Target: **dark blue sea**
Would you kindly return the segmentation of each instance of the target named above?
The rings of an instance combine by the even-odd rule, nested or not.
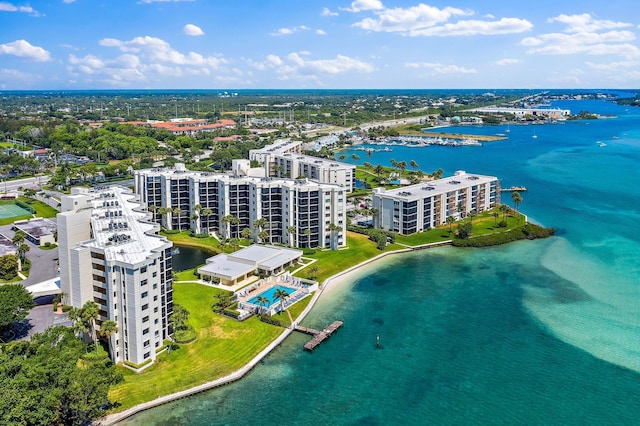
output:
[[[507,140],[472,147],[394,147],[392,152],[375,152],[370,159],[361,151],[346,151],[360,155],[359,163],[390,165],[390,160],[415,160],[426,173],[442,168],[447,176],[459,170],[500,177],[503,186],[520,185],[528,187],[520,208],[531,220],[558,229],[558,236],[546,240],[518,243],[486,249],[437,249],[395,256],[351,276],[347,281],[330,289],[303,323],[316,328],[340,318],[346,325],[311,354],[301,350],[307,336],[293,335],[249,375],[237,383],[141,413],[122,424],[133,425],[372,425],[419,424],[450,425],[471,424],[494,425],[635,425],[640,421],[640,111],[601,101],[554,102],[562,108],[614,115],[618,118],[539,125],[510,125]],[[506,125],[445,129],[480,134],[506,133]],[[381,348],[376,348],[376,335],[380,336]]]

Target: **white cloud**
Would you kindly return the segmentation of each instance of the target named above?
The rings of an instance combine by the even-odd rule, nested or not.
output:
[[[321,15],[322,16],[337,16],[340,15],[336,12],[332,12],[329,8],[325,7],[324,7],[322,12]]]
[[[454,16],[465,16],[473,13],[456,8],[448,7],[442,9],[422,4],[405,9],[401,8],[387,9],[376,13],[377,18],[366,18],[359,22],[353,24],[353,26],[372,31],[379,32],[408,32],[428,28],[447,21]]]
[[[496,61],[496,64],[500,66],[505,66],[520,63],[521,61],[517,59],[512,59],[507,58],[503,59]]]
[[[410,36],[439,36],[441,37],[450,36],[494,35],[518,33],[530,30],[533,26],[529,21],[517,18],[502,18],[496,21],[465,20],[424,29],[411,31],[407,34]]]
[[[526,53],[533,54],[570,55],[582,54],[591,55],[613,55],[628,58],[640,57],[640,49],[632,42],[637,38],[632,31],[616,29],[632,26],[631,24],[606,20],[597,20],[587,14],[579,15],[560,15],[547,21],[553,23],[557,22],[567,25],[562,33],[548,33],[522,39],[520,44],[529,48]]]
[[[171,48],[168,42],[161,39],[149,36],[137,37],[131,40],[126,41],[110,38],[105,38],[99,42],[102,46],[113,47],[117,47],[123,52],[139,53],[152,61],[156,61],[170,63],[178,65],[184,65],[203,66],[216,69],[226,62],[224,59],[211,56],[206,57],[196,52],[190,52],[186,54],[181,53]]]
[[[310,28],[303,25],[299,26],[297,26],[289,28],[281,28],[271,33],[270,34],[270,35],[275,36],[282,36],[291,35],[299,31],[308,31]]]
[[[13,42],[4,44],[0,44],[0,54],[4,54],[13,55],[22,58],[32,60],[38,62],[43,62],[50,61],[51,57],[49,52],[43,48],[38,46],[34,46],[25,40],[17,40]]]
[[[199,27],[193,24],[186,24],[183,29],[184,34],[191,36],[201,36],[205,34],[203,30]]]
[[[527,53],[533,54],[572,55],[577,54],[600,55],[605,55],[609,54],[627,57],[637,57],[640,53],[638,47],[628,42],[635,40],[635,34],[629,31],[610,31],[601,33],[593,32],[575,33],[571,34],[557,33],[551,33],[545,34],[535,37],[527,37],[521,41],[521,45],[528,47]]]
[[[327,34],[326,31],[325,31],[321,29],[317,29],[316,32],[317,35],[325,35]]]
[[[113,38],[106,38],[99,41],[101,46],[117,48],[122,53],[115,57],[109,58],[102,58],[92,55],[81,57],[70,55],[68,61],[68,71],[75,76],[84,76],[85,83],[103,84],[119,87],[166,82],[168,78],[195,76],[206,77],[213,75],[214,71],[219,72],[225,71],[225,66],[228,62],[223,57],[206,56],[196,52],[183,53],[175,50],[164,40],[148,36],[142,36],[127,40],[121,40]]]
[[[324,76],[330,76],[352,72],[361,73],[371,73],[376,69],[369,63],[342,55],[338,55],[334,58],[326,59],[308,59],[312,55],[306,51],[299,52],[292,52],[283,58],[272,54],[267,56],[265,60],[260,62],[247,60],[248,64],[255,69],[262,71],[272,71],[276,73],[279,80],[288,81],[297,80],[312,81],[318,84],[322,84],[320,78]]]
[[[77,0],[63,0],[63,3],[70,4],[75,2]]]
[[[417,63],[405,63],[405,67],[416,69],[424,69],[432,71],[432,74],[436,75],[459,74],[473,74],[477,73],[477,70],[463,67],[456,65],[445,65],[438,63],[419,62]]]
[[[561,14],[561,15],[548,19],[549,23],[558,22],[568,25],[564,32],[573,33],[592,32],[607,29],[623,28],[633,26],[629,23],[617,22],[606,20],[595,20],[590,14],[570,15]]]
[[[30,6],[16,6],[11,3],[5,2],[0,2],[0,11],[9,12],[18,12],[31,14],[33,16],[41,16],[39,12],[38,12]]]
[[[357,0],[351,3],[351,8],[342,8],[340,9],[355,13],[369,10],[380,10],[385,8],[380,0]]]

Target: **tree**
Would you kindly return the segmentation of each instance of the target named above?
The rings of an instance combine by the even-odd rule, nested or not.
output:
[[[307,238],[307,248],[310,248],[311,239],[310,241],[311,230],[308,228],[304,230],[304,233]]]
[[[9,329],[13,323],[23,320],[28,315],[30,310],[35,306],[32,295],[25,287],[20,284],[7,284],[0,287],[0,331],[5,331]]]
[[[20,230],[17,230],[12,239],[13,244],[17,246],[25,241],[26,237],[26,233],[24,231]]]
[[[92,301],[88,301],[82,306],[80,314],[80,318],[89,328],[91,332],[91,336],[93,341],[96,346],[97,351],[97,345],[96,326],[95,322],[98,318],[100,314],[98,305]]]
[[[380,164],[379,164],[375,166],[374,171],[378,179],[378,182],[381,178],[382,173],[383,174],[385,170],[383,166]]]
[[[262,313],[264,306],[266,306],[270,305],[270,300],[267,298],[269,297],[259,295],[258,297],[257,295],[256,301],[260,307],[260,311],[259,314],[263,314]]]
[[[397,168],[400,169],[400,174],[402,175],[406,169],[407,167],[407,162],[405,161],[401,161],[397,163]]]
[[[492,215],[494,218],[494,227],[498,226],[497,225],[497,218],[499,217],[499,213],[497,211],[493,211],[492,214]]]
[[[337,250],[338,248],[338,236],[337,232],[343,229],[342,228],[342,227],[333,223],[331,223],[328,228],[331,234],[331,249],[333,250]]]
[[[30,340],[4,347],[0,352],[0,365],[12,368],[0,368],[0,387],[3,391],[0,400],[0,424],[46,425],[59,424],[76,426],[85,425],[105,414],[105,404],[109,405],[108,394],[109,388],[122,380],[122,376],[116,373],[114,364],[106,357],[96,357],[84,360],[86,345],[75,337],[71,329],[63,326],[55,326],[33,336]]]
[[[230,225],[231,221],[235,218],[231,215],[226,215],[221,218],[221,222],[222,226],[224,229],[224,237],[229,239],[230,235]]]
[[[153,216],[152,217],[152,221],[155,222],[156,218],[156,213],[158,212],[159,208],[159,207],[155,205],[150,205],[152,206],[149,206],[148,210],[152,212]]]
[[[244,228],[243,228],[241,232],[241,236],[246,239],[249,239],[252,235],[253,233],[250,228],[246,227]]]
[[[18,267],[18,261],[19,259],[17,254],[8,254],[0,257],[0,278],[7,280],[11,280],[17,275]]]
[[[24,243],[23,243],[18,246],[18,254],[21,260],[24,261],[25,257],[25,255],[29,250],[30,252],[30,247],[28,244]]]
[[[415,160],[411,160],[409,164],[410,164],[410,165],[414,170],[418,170],[419,168],[419,167],[416,161]]]
[[[514,202],[515,211],[518,212],[519,205],[523,200],[522,196],[521,195],[518,191],[513,191],[511,194],[513,202]]]
[[[262,242],[262,241],[270,236],[267,232],[266,237],[265,239],[263,232],[262,234],[263,228],[267,223],[267,219],[263,217],[260,218],[256,220],[255,220],[253,224],[256,229],[257,227],[257,236],[259,240],[258,242]]]
[[[473,218],[477,216],[477,214],[476,210],[473,209],[469,211],[468,214],[471,225],[472,223]]]
[[[275,302],[280,299],[280,304],[281,310],[283,309],[285,301],[289,297],[289,293],[285,290],[281,288],[277,288],[273,294],[273,301]]]
[[[287,231],[289,235],[289,240],[290,246],[294,247],[294,244],[292,244],[293,236],[294,235],[295,235],[297,230],[295,226],[288,226],[287,229]]]
[[[452,226],[455,221],[455,218],[452,216],[447,216],[446,221],[447,224],[449,224],[449,236],[452,232]]]
[[[111,346],[110,337],[117,333],[118,329],[116,321],[110,320],[106,320],[101,324],[100,331],[100,335],[106,339],[108,348],[110,354],[112,353]]]
[[[315,280],[319,271],[319,269],[317,266],[313,265],[309,267],[309,268],[307,271],[307,277],[312,280]]]
[[[208,218],[213,212],[212,209],[208,208],[204,208],[200,211],[200,215],[202,219],[202,217],[207,218],[207,226],[209,223]],[[203,230],[207,233],[209,232],[209,228],[208,225],[207,228]],[[203,231],[202,229],[201,232]]]
[[[357,161],[361,159],[360,158],[358,155],[354,154],[352,154],[351,157],[353,161]]]
[[[179,207],[177,207],[173,209],[172,212],[173,213],[177,215],[178,229],[180,232],[181,230],[181,219],[182,209]]]

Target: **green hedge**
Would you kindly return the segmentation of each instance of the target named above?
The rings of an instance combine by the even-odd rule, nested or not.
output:
[[[259,319],[263,322],[274,325],[287,328],[287,324],[285,324],[277,318],[270,316],[266,314],[262,314]]]
[[[467,239],[456,239],[452,241],[452,245],[456,247],[484,247],[498,245],[520,240],[529,239],[546,238],[555,234],[555,228],[546,228],[533,224],[529,223],[523,226],[501,233],[492,234],[474,237]]]
[[[15,205],[33,214],[35,213],[35,210],[29,205],[28,204],[16,199],[15,201]]]

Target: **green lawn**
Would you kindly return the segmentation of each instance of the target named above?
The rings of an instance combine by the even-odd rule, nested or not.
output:
[[[36,212],[36,216],[44,218],[52,218],[57,216],[58,210],[43,202],[27,197],[21,196],[17,198],[23,202],[29,204]]]
[[[205,250],[209,251],[214,254],[220,253],[220,249],[218,247],[218,240],[213,237],[197,238],[190,236],[189,231],[185,231],[178,233],[171,233],[161,232],[161,235],[165,236],[168,240],[179,246],[188,246],[201,248]]]
[[[124,382],[112,388],[109,394],[110,400],[122,404],[117,410],[121,411],[143,402],[150,401],[160,396],[191,388],[200,384],[217,379],[239,369],[247,363],[283,332],[282,328],[263,323],[255,316],[243,322],[239,322],[213,313],[210,308],[215,294],[222,291],[214,288],[192,283],[174,283],[174,302],[183,306],[190,311],[189,323],[195,328],[198,336],[196,341],[173,350],[170,354],[164,353],[158,357],[155,364],[141,373],[137,374],[123,367],[118,367],[125,377]]]
[[[388,244],[384,251],[378,250],[375,242],[369,240],[366,235],[349,232],[347,234],[347,249],[335,250],[317,250],[315,254],[311,255],[306,255],[303,257],[317,259],[313,265],[318,267],[317,281],[321,283],[326,279],[335,274],[376,256],[384,252],[397,250],[403,248],[396,244]],[[307,279],[307,272],[310,268],[308,266],[294,275]]]

